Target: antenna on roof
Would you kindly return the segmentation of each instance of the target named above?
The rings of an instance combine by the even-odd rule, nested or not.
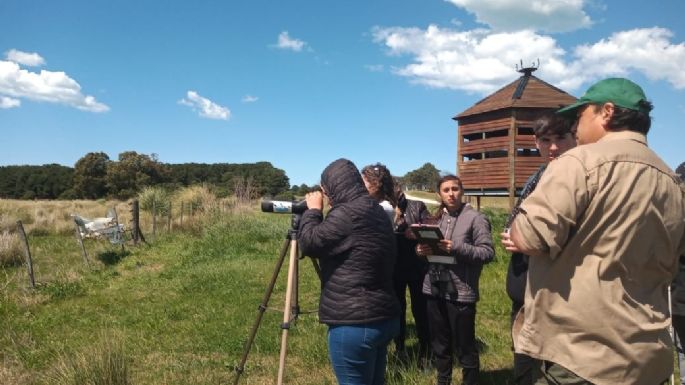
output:
[[[536,71],[540,66],[540,61],[538,57],[537,62],[533,62],[530,67],[524,67],[523,62],[524,61],[520,60],[520,67],[519,69],[519,64],[515,64],[516,71],[523,74],[523,76],[527,77],[531,76],[532,72]]]
[[[518,64],[515,65],[517,72],[524,74],[520,79],[518,84],[512,96],[512,99],[519,99],[521,98],[526,87],[529,79],[534,71],[538,69],[540,65],[539,59],[537,59],[537,66],[535,62],[533,62],[530,67],[524,67],[522,59],[520,62],[520,69]]]

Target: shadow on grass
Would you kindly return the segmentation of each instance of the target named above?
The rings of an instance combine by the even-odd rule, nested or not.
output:
[[[97,254],[97,259],[101,261],[104,265],[114,265],[127,256],[131,254],[128,250],[108,250]]]
[[[481,371],[480,379],[480,383],[490,385],[514,385],[514,378],[513,369],[507,368],[508,369],[485,370]]]

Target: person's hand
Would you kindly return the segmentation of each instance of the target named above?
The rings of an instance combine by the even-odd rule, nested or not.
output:
[[[416,235],[414,233],[411,229],[407,228],[404,232],[404,237],[408,239],[414,240],[416,239]]]
[[[430,245],[426,244],[417,244],[416,249],[416,253],[418,256],[422,256],[424,257],[428,255],[432,250]]]
[[[452,242],[451,240],[443,239],[439,241],[438,246],[440,249],[446,252],[450,253],[452,248]]]
[[[504,232],[500,233],[502,246],[503,245],[504,246],[506,250],[512,253],[519,253],[520,251],[518,248],[511,239],[509,230]]]
[[[322,210],[323,208],[323,195],[321,191],[316,191],[305,194],[305,198],[308,209],[315,209]]]

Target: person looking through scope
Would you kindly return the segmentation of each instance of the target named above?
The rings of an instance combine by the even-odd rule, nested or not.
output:
[[[443,259],[432,258],[433,249],[430,244],[419,243],[416,248],[417,255],[428,257],[429,267],[423,282],[423,293],[428,295],[427,306],[431,344],[437,373],[437,385],[451,385],[453,358],[455,351],[462,367],[463,385],[475,385],[478,381],[480,363],[475,337],[476,302],[480,299],[478,285],[483,265],[491,261],[494,257],[490,223],[484,215],[462,202],[463,188],[460,178],[453,175],[446,175],[439,180],[437,187],[441,203],[437,211],[435,219],[444,238],[439,241],[439,248],[453,258],[451,262],[445,263]]]
[[[388,344],[399,330],[399,319],[400,307],[393,290],[392,276],[396,255],[395,241],[390,221],[384,211],[368,193],[356,166],[348,159],[338,159],[325,168],[321,176],[321,192],[311,192],[306,195],[307,209],[302,215],[299,230],[299,244],[303,254],[319,259],[321,270],[321,291],[319,309],[319,320],[328,326],[328,339],[329,357],[339,385],[383,385],[384,381]],[[325,218],[322,211],[324,194],[328,197],[331,208]]]
[[[399,183],[395,181],[386,166],[378,163],[364,167],[361,172],[366,187],[372,197],[376,199],[391,217],[393,221],[393,227],[397,244],[397,260],[394,271],[393,279],[395,292],[401,308],[399,333],[394,339],[396,356],[405,363],[410,359],[405,346],[406,338],[406,292],[409,287],[412,314],[414,318],[419,345],[417,357],[420,366],[427,366],[429,336],[425,296],[422,292],[422,286],[423,278],[427,270],[427,262],[416,255],[415,248],[417,243],[413,234],[408,227],[413,224],[420,223],[431,215],[422,201],[408,200],[405,196]]]

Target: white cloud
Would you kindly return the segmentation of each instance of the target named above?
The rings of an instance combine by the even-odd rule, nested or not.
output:
[[[669,82],[674,88],[685,89],[685,42],[676,44],[669,42],[673,35],[668,29],[655,27],[653,28],[636,29],[614,33],[608,38],[591,45],[582,45],[575,48],[574,55],[578,58],[572,64],[574,72],[587,78],[597,78],[615,75],[627,75],[632,71],[638,72],[653,80],[663,80]]]
[[[486,24],[496,31],[516,31],[524,29],[530,29],[549,32],[565,32],[591,26],[592,21],[583,9],[585,0],[534,0],[530,1],[512,0],[445,0],[475,15],[478,22]]]
[[[284,31],[279,34],[278,38],[278,42],[276,45],[277,48],[291,50],[296,52],[300,52],[305,47],[307,43],[301,40],[294,38],[290,38],[288,31]]]
[[[252,103],[258,101],[259,99],[258,97],[250,95],[246,95],[242,98],[242,102],[248,103]]]
[[[594,44],[577,46],[569,56],[552,37],[541,35],[529,30],[497,33],[482,29],[463,31],[444,29],[432,25],[424,30],[417,28],[373,28],[373,39],[387,48],[390,55],[407,55],[413,57],[413,63],[392,70],[395,74],[409,78],[413,82],[437,88],[447,88],[485,94],[489,93],[512,81],[517,75],[513,66],[523,60],[525,66],[540,58],[540,69],[535,75],[566,90],[575,90],[585,83],[609,76],[627,76],[632,70],[642,73],[651,79],[668,81],[676,88],[685,88],[685,43],[670,43],[671,32],[662,28],[638,29],[616,33]]]
[[[371,65],[364,65],[364,68],[371,72],[382,72],[384,69],[384,65],[380,64],[375,64]]]
[[[21,105],[21,101],[18,99],[16,99],[0,95],[0,109],[9,109],[18,107]]]
[[[63,104],[82,110],[94,112],[105,112],[109,110],[108,106],[99,102],[92,96],[82,94],[80,85],[74,80],[61,71],[57,72],[42,70],[38,73],[28,71],[20,68],[16,62],[0,60],[0,94],[18,98],[25,98],[31,100]]]
[[[30,53],[19,51],[15,49],[12,49],[6,52],[6,59],[9,61],[28,66],[41,66],[45,64],[45,60],[37,53]]]
[[[201,96],[196,91],[188,90],[185,98],[179,100],[179,103],[185,105],[190,106],[193,110],[198,112],[200,116],[211,119],[226,120],[230,118],[231,113],[229,109],[215,103],[208,99]]]

